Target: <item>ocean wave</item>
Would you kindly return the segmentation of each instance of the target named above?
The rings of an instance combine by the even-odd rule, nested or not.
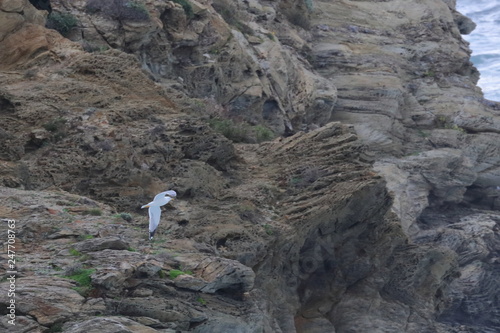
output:
[[[463,14],[471,18],[477,25],[476,29],[471,34],[463,36],[470,44],[472,52],[471,60],[480,72],[480,79],[478,83],[482,90],[485,98],[492,100],[500,101],[500,36],[498,32],[500,29],[500,0],[457,0],[457,10]]]

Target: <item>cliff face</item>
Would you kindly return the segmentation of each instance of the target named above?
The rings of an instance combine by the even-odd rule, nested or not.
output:
[[[498,271],[500,246],[497,188],[500,184],[498,103],[483,99],[477,84],[478,73],[469,61],[470,49],[459,33],[468,33],[475,25],[456,11],[454,1],[254,1],[50,1],[54,14],[47,23],[66,36],[43,27],[47,15],[24,0],[0,1],[0,176],[1,216],[16,219],[18,263],[16,328],[24,332],[62,331],[73,332],[169,332],[173,331],[222,332],[494,332],[500,328]],[[147,243],[146,213],[137,209],[159,192],[173,187],[180,199],[164,209],[158,241]],[[269,143],[234,143],[260,141],[270,128],[279,137]],[[66,277],[86,274],[91,280],[78,284]],[[9,303],[6,292],[0,298],[3,308]],[[0,326],[12,330],[3,315]]]

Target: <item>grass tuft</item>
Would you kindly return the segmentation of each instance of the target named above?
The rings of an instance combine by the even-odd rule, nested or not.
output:
[[[92,208],[94,209],[89,209],[83,212],[83,216],[84,215],[101,216],[102,215],[102,211],[101,210],[97,208]]]
[[[191,275],[194,273],[190,271],[185,271],[174,269],[173,269],[169,271],[169,275],[171,279],[174,279],[180,275],[186,274]]]
[[[82,256],[82,253],[77,250],[73,248],[71,248],[70,250],[69,248],[69,253],[73,256]]]
[[[81,296],[87,297],[92,289],[92,281],[91,276],[95,271],[95,269],[85,269],[79,268],[74,271],[71,275],[66,275],[62,278],[70,279],[77,282],[79,286],[71,288],[78,292]],[[68,272],[71,270],[65,270]]]

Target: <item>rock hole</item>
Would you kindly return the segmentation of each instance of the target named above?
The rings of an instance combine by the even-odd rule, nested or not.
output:
[[[227,239],[228,238],[223,238],[219,239],[216,243],[216,247],[218,248],[223,247],[226,245]]]
[[[31,140],[24,145],[24,149],[26,154],[37,150],[42,146],[38,144],[37,144]]]
[[[5,98],[0,96],[0,113],[14,113],[15,111],[14,105],[13,105],[11,101]]]
[[[30,0],[30,2],[36,9],[41,10],[45,10],[51,13],[52,9],[51,7],[50,0]]]
[[[263,108],[262,115],[263,119],[268,120],[272,119],[274,115],[275,115],[278,113],[279,109],[279,107],[276,101],[274,100],[269,100],[264,103]]]

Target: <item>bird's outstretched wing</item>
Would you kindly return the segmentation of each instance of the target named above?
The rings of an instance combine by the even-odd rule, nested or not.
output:
[[[154,232],[157,228],[159,224],[161,215],[161,208],[158,206],[151,206],[148,211],[149,213],[149,230],[150,232]]]
[[[158,194],[154,197],[153,202],[158,201],[162,199],[167,195],[170,197],[176,197],[176,192],[172,190],[167,191],[163,192],[162,192]]]
[[[173,198],[175,198],[177,195],[176,191],[172,190],[168,190],[170,191],[166,191],[165,194]]]

